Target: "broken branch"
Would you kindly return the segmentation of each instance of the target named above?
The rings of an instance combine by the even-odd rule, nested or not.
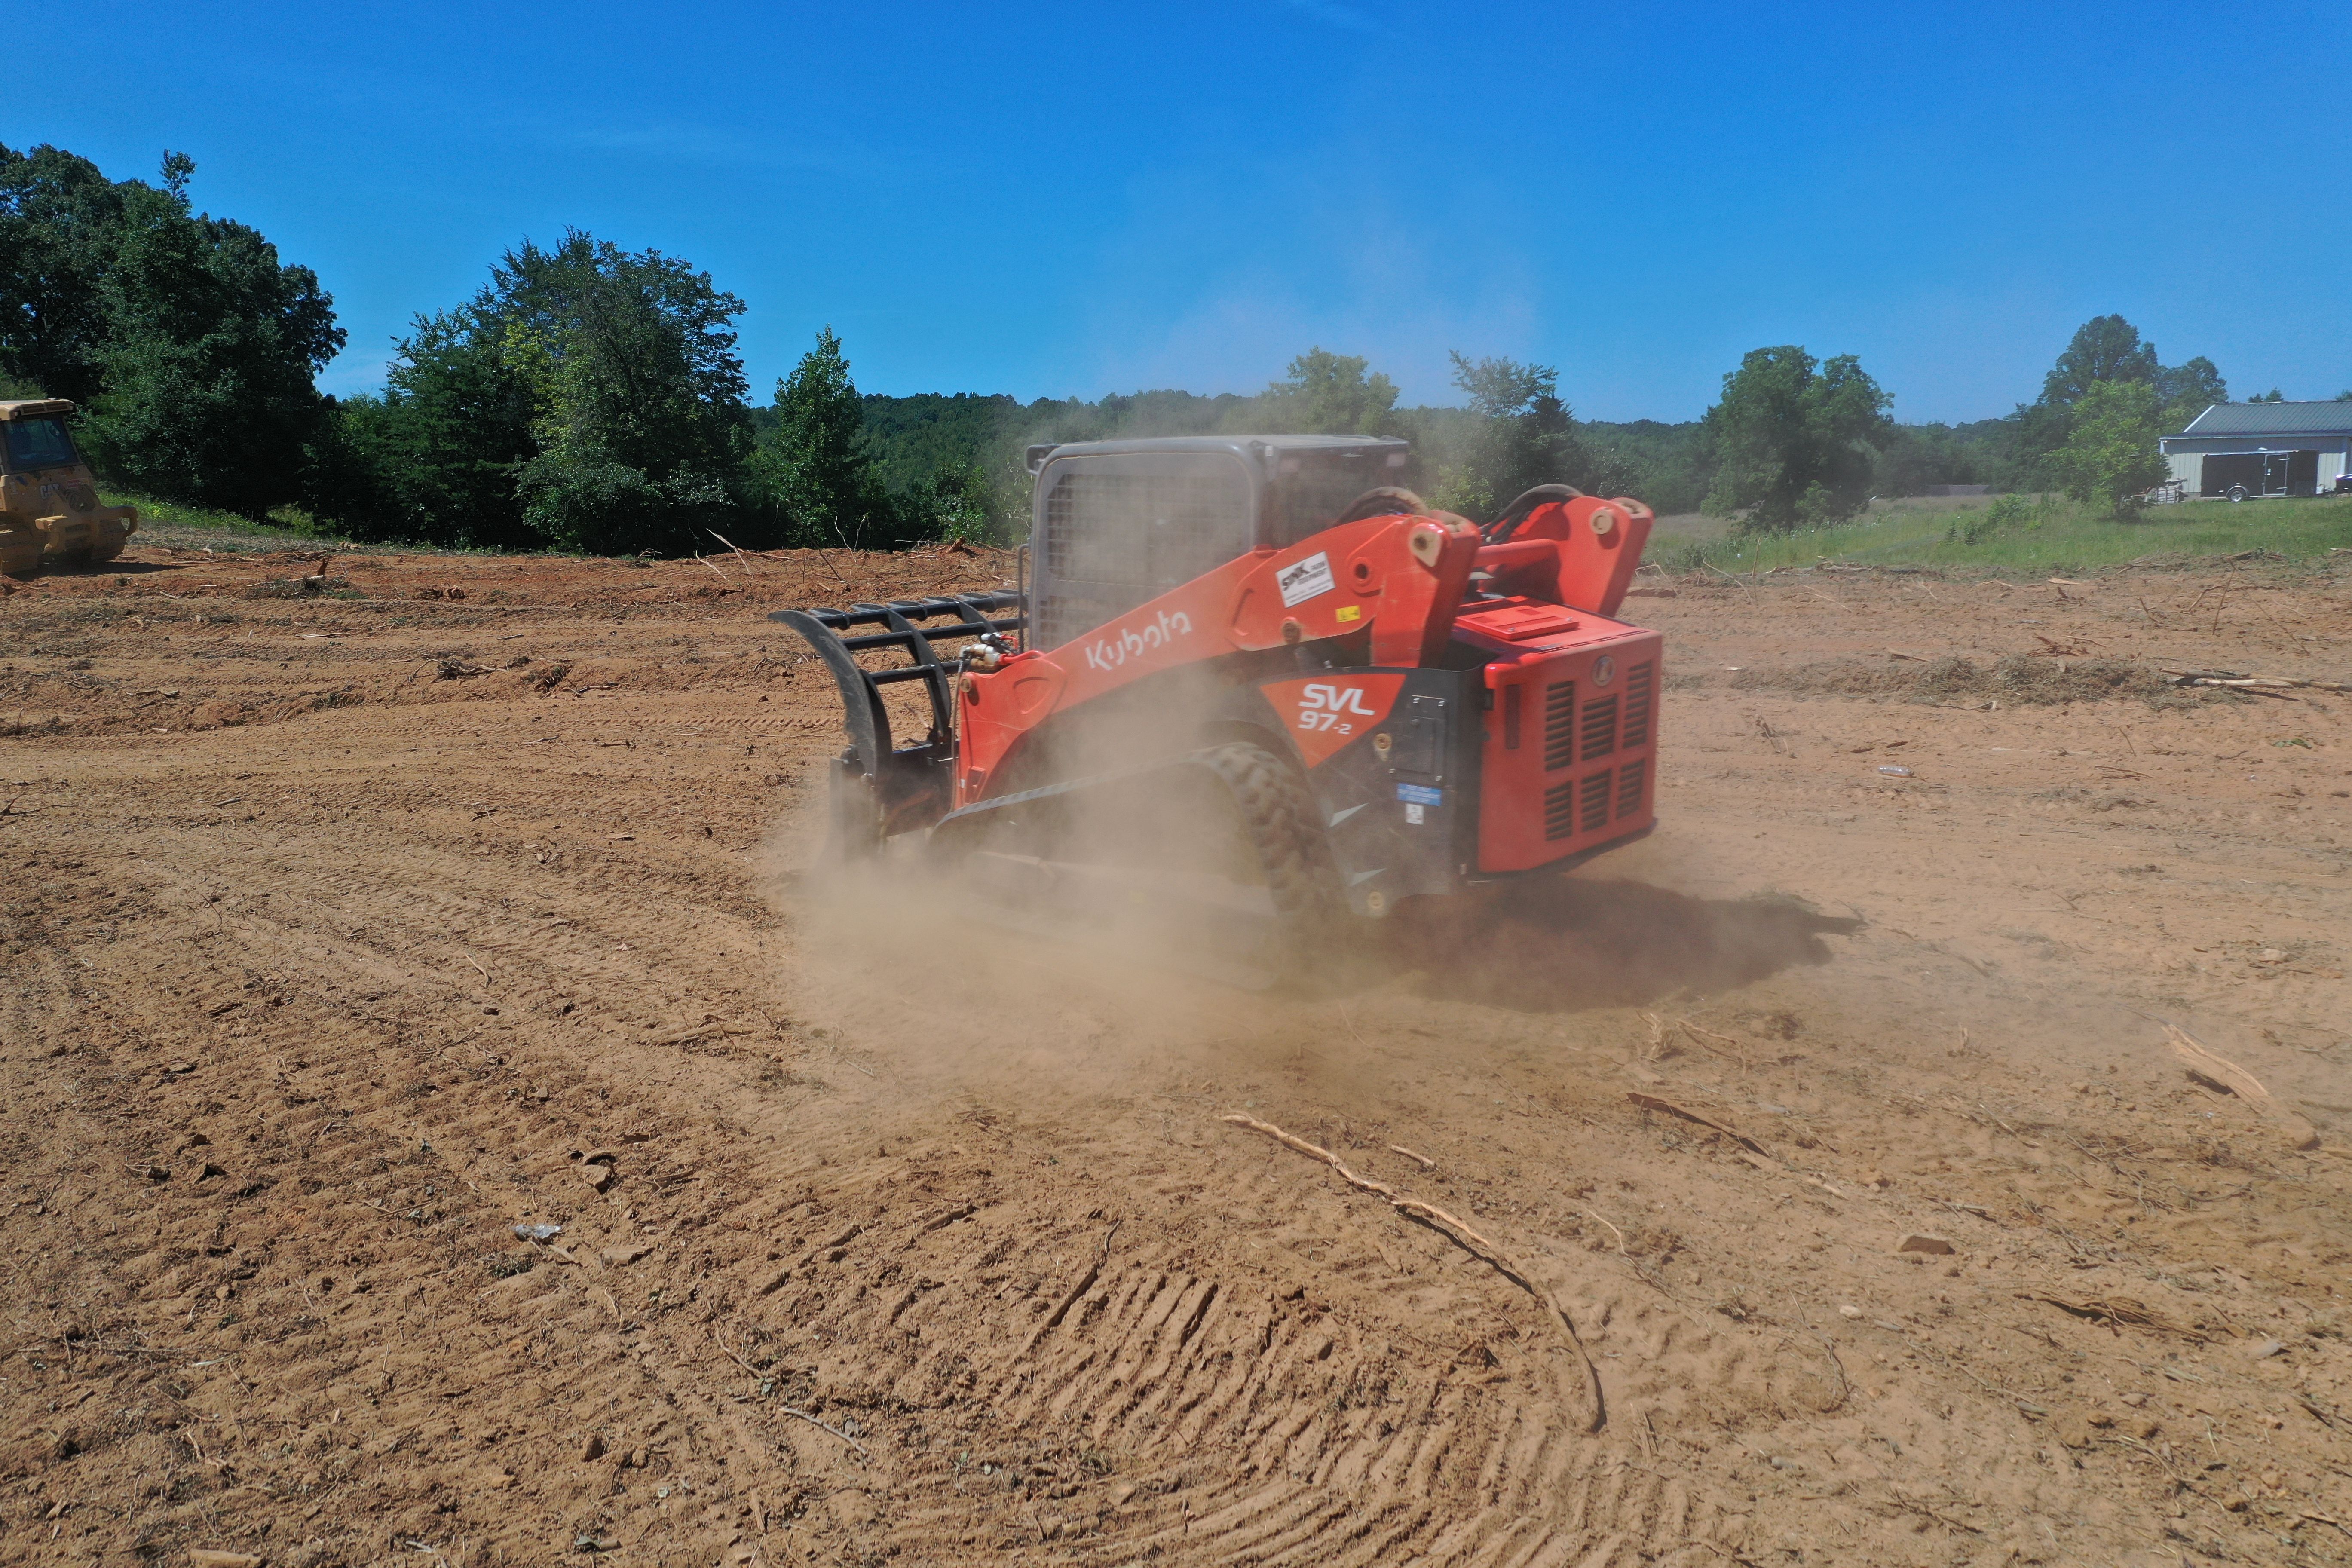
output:
[[[1551,1291],[1537,1283],[1529,1272],[1496,1245],[1454,1215],[1351,1171],[1336,1153],[1291,1134],[1278,1127],[1241,1113],[1229,1113],[1220,1120],[1268,1136],[1290,1149],[1329,1165],[1348,1184],[1382,1198],[1398,1211],[1437,1227],[1548,1307],[1584,1372],[1591,1410],[1586,1430],[1595,1434],[1605,1426],[1608,1413],[1598,1370],[1580,1341],[1570,1315]]]
[[[1720,1056],[1727,1054],[1707,1042],[1712,1041],[1731,1048],[1729,1054],[1738,1061],[1744,1074],[1749,1066],[1744,1049],[1737,1040],[1702,1028],[1686,1018],[1677,1018],[1678,1026],[1700,1047]]]
[[[2294,1149],[2305,1151],[2318,1147],[2319,1138],[2315,1127],[2299,1116],[2280,1107],[2265,1087],[2241,1066],[2210,1051],[2184,1030],[2168,1022],[2163,1026],[2176,1055],[2186,1064],[2189,1078],[2210,1089],[2232,1094],[2245,1101],[2257,1114],[2282,1122]]]
[[[801,1420],[835,1437],[855,1450],[862,1457],[870,1459],[870,1451],[863,1445],[845,1432],[828,1425],[811,1414],[792,1405],[779,1405],[776,1408],[787,1415]]]
[[[2112,1327],[2124,1323],[2178,1335],[2203,1343],[2210,1338],[2200,1331],[2178,1322],[2132,1299],[2117,1297],[2093,1297],[2076,1300],[2040,1292],[2020,1292],[2020,1299],[2045,1302],[2078,1317]]]
[[[1759,1142],[1724,1123],[1661,1098],[1638,1091],[1628,1091],[1628,1099],[1645,1109],[1659,1110],[1705,1126],[1727,1137],[1759,1155],[1769,1158],[1769,1152]]]

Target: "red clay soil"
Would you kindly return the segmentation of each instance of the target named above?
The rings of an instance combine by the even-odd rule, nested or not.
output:
[[[1238,994],[1126,954],[1007,934],[916,885],[837,889],[803,873],[836,716],[832,685],[766,610],[1000,583],[1009,557],[807,555],[711,565],[399,555],[248,558],[139,547],[106,573],[20,584],[0,602],[0,1561],[11,1563],[1513,1563],[1656,1564],[2352,1563],[2352,1009],[2344,975],[2352,930],[2352,699],[2200,696],[2147,673],[2163,666],[2347,679],[2352,576],[2220,571],[2016,585],[1801,574],[1632,601],[1669,639],[1659,833],[1570,879],[1400,916],[1380,938],[1378,977],[1329,994]],[[1488,1256],[1228,1114],[1272,1124],[1477,1231]],[[2262,1080],[2269,1107],[2188,1078],[2167,1024]]]

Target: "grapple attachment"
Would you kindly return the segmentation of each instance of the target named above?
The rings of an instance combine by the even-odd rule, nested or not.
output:
[[[833,762],[831,838],[836,852],[854,856],[870,852],[889,835],[929,826],[952,808],[955,765],[953,678],[966,668],[961,651],[942,657],[933,643],[945,638],[958,651],[976,642],[987,649],[989,663],[1011,649],[1003,639],[1027,626],[1019,592],[992,591],[853,606],[774,612],[770,618],[790,626],[805,639],[832,673],[844,702],[848,747]],[[923,681],[929,706],[929,726],[922,742],[894,748],[890,720],[880,689],[884,684]],[[859,654],[904,655],[906,663],[868,667]]]

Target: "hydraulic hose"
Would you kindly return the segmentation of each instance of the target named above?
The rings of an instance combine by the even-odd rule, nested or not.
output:
[[[1370,517],[1396,513],[1420,515],[1428,512],[1427,503],[1412,490],[1399,487],[1378,487],[1363,492],[1328,526],[1333,526]]]
[[[1539,505],[1581,498],[1585,492],[1565,484],[1554,483],[1534,486],[1511,501],[1482,531],[1489,543],[1504,542],[1510,539],[1521,522]]]

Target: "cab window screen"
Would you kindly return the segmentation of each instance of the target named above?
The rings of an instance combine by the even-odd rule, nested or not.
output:
[[[0,426],[5,433],[5,445],[9,468],[17,471],[75,464],[77,457],[61,418],[54,416],[9,421]]]
[[[1268,493],[1267,541],[1278,549],[1289,546],[1328,527],[1367,489],[1400,483],[1397,472],[1385,467],[1377,456],[1369,460],[1360,455],[1339,453],[1283,458],[1279,475]]]
[[[1040,645],[1049,648],[1233,560],[1249,549],[1249,484],[1235,464],[1221,457],[1194,460],[1158,458],[1143,462],[1096,461],[1059,475],[1046,499],[1043,555],[1045,597],[1039,606]]]

